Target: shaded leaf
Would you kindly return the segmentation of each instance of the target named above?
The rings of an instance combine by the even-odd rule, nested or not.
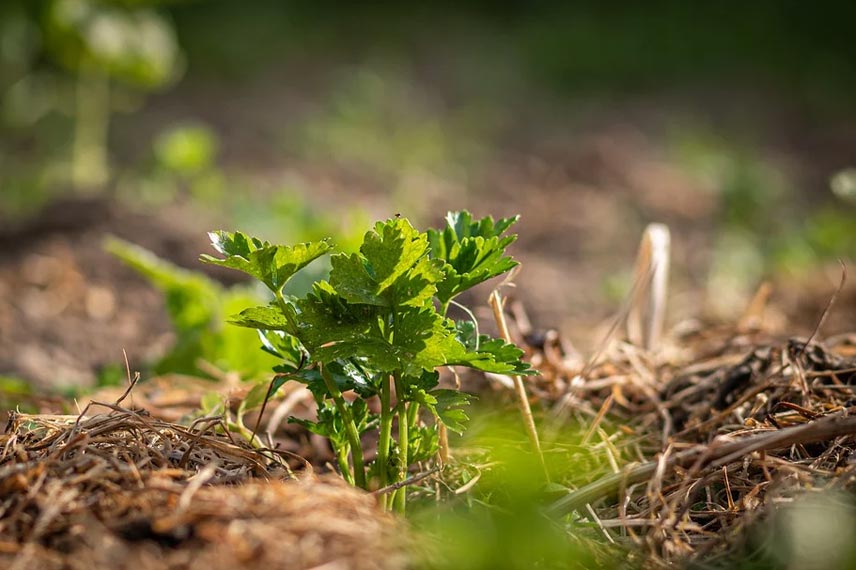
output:
[[[325,371],[335,382],[340,392],[353,390],[367,398],[377,393],[377,385],[370,379],[365,376],[362,370],[351,362],[345,361],[335,361],[325,365]],[[290,374],[293,379],[306,385],[313,394],[317,400],[331,397],[329,390],[317,367],[306,368],[295,371],[290,370],[286,367],[279,366],[274,369],[278,372]]]
[[[413,464],[430,460],[436,455],[439,449],[439,436],[434,426],[414,426],[408,433],[409,446],[408,453],[408,460],[410,464]]]
[[[241,403],[241,413],[260,407],[269,393],[271,399],[278,391],[289,379],[287,376],[275,376],[271,382],[257,382],[250,390]]]
[[[434,413],[443,424],[450,430],[459,434],[463,433],[469,418],[462,408],[469,405],[474,396],[454,390],[441,389],[435,390],[430,393],[435,399]]]
[[[235,325],[244,327],[274,331],[291,331],[293,328],[286,317],[278,307],[269,305],[248,308],[242,311],[238,314],[230,317],[228,322]]]
[[[468,351],[474,351],[478,349],[479,339],[475,323],[469,320],[460,320],[455,322],[456,336],[459,342],[464,345]]]
[[[262,349],[272,355],[283,360],[296,371],[304,357],[304,353],[299,341],[296,337],[279,330],[266,330],[260,329],[257,331],[262,344]]]

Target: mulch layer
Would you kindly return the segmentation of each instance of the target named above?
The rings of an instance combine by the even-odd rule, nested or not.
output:
[[[278,452],[255,449],[240,441],[213,432],[220,418],[204,418],[186,427],[110,403],[106,412],[76,416],[14,415],[0,443],[0,567],[14,569],[159,569],[340,568],[383,569],[404,567],[402,527],[392,516],[380,512],[373,497],[356,491],[335,477],[317,477],[305,469],[297,480]]]

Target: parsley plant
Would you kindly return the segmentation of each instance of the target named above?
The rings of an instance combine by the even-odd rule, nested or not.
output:
[[[318,403],[315,421],[290,419],[329,439],[344,477],[357,487],[385,486],[406,480],[410,466],[430,459],[438,452],[440,423],[460,434],[468,418],[464,410],[471,397],[461,391],[438,388],[440,366],[464,366],[491,373],[536,374],[521,358],[522,350],[501,340],[478,334],[474,322],[449,320],[445,313],[457,295],[478,284],[508,271],[518,264],[504,252],[517,236],[504,234],[517,218],[475,220],[468,212],[449,213],[445,229],[419,232],[403,217],[379,222],[366,234],[358,253],[332,255],[329,280],[315,282],[311,292],[299,299],[282,294],[284,285],[296,272],[332,249],[328,240],[288,246],[270,244],[238,232],[211,232],[212,245],[223,257],[202,256],[203,261],[243,271],[264,283],[274,296],[271,304],[247,309],[231,318],[233,324],[257,329],[265,350],[281,360],[270,394],[289,379],[305,383]],[[370,466],[365,462],[361,440],[369,432],[377,432],[377,449]],[[399,488],[383,504],[403,513],[406,489]],[[379,413],[372,413],[367,401],[378,397]],[[391,434],[397,425],[397,439]]]

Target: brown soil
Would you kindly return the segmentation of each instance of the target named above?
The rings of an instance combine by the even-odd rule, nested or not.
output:
[[[0,373],[25,378],[41,389],[92,386],[101,367],[122,363],[124,349],[133,365],[138,368],[155,357],[170,344],[171,334],[160,293],[103,249],[104,237],[114,235],[141,245],[180,265],[203,271],[225,282],[234,281],[238,274],[214,270],[197,262],[197,257],[207,246],[205,231],[199,228],[199,215],[172,208],[156,216],[133,213],[105,199],[69,199],[52,204],[32,220],[16,226],[8,224],[0,232]]]

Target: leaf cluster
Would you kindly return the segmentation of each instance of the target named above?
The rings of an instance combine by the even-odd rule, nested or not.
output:
[[[503,235],[517,218],[475,220],[468,212],[449,213],[445,229],[420,232],[403,217],[376,223],[365,235],[359,252],[332,254],[329,279],[315,282],[310,293],[298,298],[283,295],[283,287],[299,270],[331,250],[329,240],[286,246],[267,243],[239,232],[211,232],[212,245],[223,257],[201,256],[205,262],[242,271],[262,282],[274,294],[270,304],[246,309],[231,318],[233,324],[258,330],[265,351],[282,359],[277,369],[279,379],[291,379],[307,384],[318,404],[317,421],[297,420],[310,430],[328,437],[335,448],[355,451],[361,434],[377,427],[379,418],[368,412],[364,400],[382,394],[391,377],[395,379],[396,407],[381,411],[381,422],[392,414],[412,424],[405,440],[390,448],[390,457],[401,452],[409,463],[430,457],[437,449],[436,426],[438,422],[457,432],[463,431],[467,418],[464,408],[471,397],[458,391],[438,389],[440,366],[464,366],[487,372],[518,374],[536,373],[522,359],[522,350],[501,340],[477,334],[471,322],[456,323],[444,315],[450,300],[472,286],[509,271],[518,264],[504,252],[516,237]],[[435,422],[426,426],[417,419],[420,408],[429,411]],[[341,394],[353,390],[361,398],[351,402]]]

